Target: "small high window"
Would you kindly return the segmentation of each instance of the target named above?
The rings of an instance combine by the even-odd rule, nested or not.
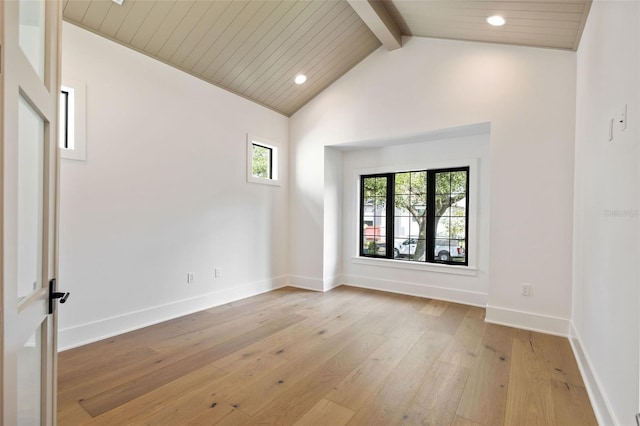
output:
[[[74,114],[75,110],[74,105],[74,89],[62,85],[60,99],[60,147],[66,149],[73,149],[75,140],[74,135]]]
[[[249,182],[275,185],[279,185],[278,176],[278,149],[275,145],[266,142],[261,138],[254,138],[248,134],[247,143],[247,178]]]
[[[272,169],[273,149],[253,142],[252,145],[252,176],[257,178],[268,179],[272,179]]]
[[[63,79],[63,83],[60,94],[59,117],[59,144],[61,152],[61,158],[77,160],[86,160],[86,130],[85,126],[86,120],[85,91],[85,87],[84,83],[69,79]]]

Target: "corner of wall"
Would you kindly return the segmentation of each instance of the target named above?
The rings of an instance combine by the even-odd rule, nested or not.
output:
[[[546,315],[537,314],[533,313],[493,306],[487,305],[485,322],[538,332],[566,337],[569,335],[569,328],[570,320],[566,318],[562,318]]]
[[[314,291],[325,292],[324,281],[321,279],[302,276],[296,275],[288,275],[288,285],[292,287],[308,290]]]
[[[332,289],[340,286],[344,283],[344,279],[342,274],[340,274],[333,277],[326,279],[324,279],[323,287],[323,291],[327,292],[328,291],[332,290]]]
[[[569,340],[580,371],[588,393],[591,404],[599,424],[602,425],[616,425],[620,424],[617,420],[605,393],[603,392],[603,388],[589,357],[583,346],[582,341],[573,321],[570,321],[570,331]]]

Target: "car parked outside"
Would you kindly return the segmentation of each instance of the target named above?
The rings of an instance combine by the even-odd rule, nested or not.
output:
[[[448,261],[452,259],[452,257],[459,257],[464,256],[464,248],[460,246],[453,248],[454,253],[451,253],[450,245],[448,239],[435,239],[434,255],[435,259],[442,261]],[[418,239],[413,236],[395,244],[394,249],[394,258],[398,258],[407,257],[415,254],[418,241]]]

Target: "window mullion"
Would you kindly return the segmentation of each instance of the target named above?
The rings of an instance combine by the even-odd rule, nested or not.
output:
[[[435,239],[436,231],[435,215],[436,189],[435,178],[436,174],[435,171],[429,170],[427,172],[427,191],[426,222],[426,232],[427,240],[426,245],[425,262],[434,262]]]
[[[63,122],[64,128],[64,148],[69,148],[69,92],[63,90],[62,93],[64,97],[64,124]]]
[[[395,199],[395,175],[392,173],[387,174],[387,194],[386,217],[386,257],[392,259],[394,258],[394,239]]]
[[[465,265],[468,265],[469,260],[468,256],[469,256],[469,205],[470,193],[469,189],[470,177],[470,172],[468,167],[464,169],[466,172],[465,200],[465,235],[464,239],[465,261]]]
[[[365,203],[365,176],[361,176],[360,181],[360,210],[359,233],[359,248],[358,253],[359,251],[360,256],[364,256],[364,249],[363,251],[364,243],[364,221],[365,207],[364,209]]]

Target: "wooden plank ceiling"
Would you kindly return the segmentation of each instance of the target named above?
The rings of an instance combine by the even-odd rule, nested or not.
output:
[[[379,40],[346,0],[125,0],[121,6],[110,0],[65,0],[63,16],[65,20],[164,62],[213,84],[289,116],[380,46]],[[532,0],[510,1],[454,0],[389,0],[381,3],[403,35],[483,41],[576,50],[591,0]],[[485,21],[487,16],[500,13],[507,19],[507,25],[499,28],[489,27]],[[304,85],[296,85],[292,79],[301,72],[309,78]]]

